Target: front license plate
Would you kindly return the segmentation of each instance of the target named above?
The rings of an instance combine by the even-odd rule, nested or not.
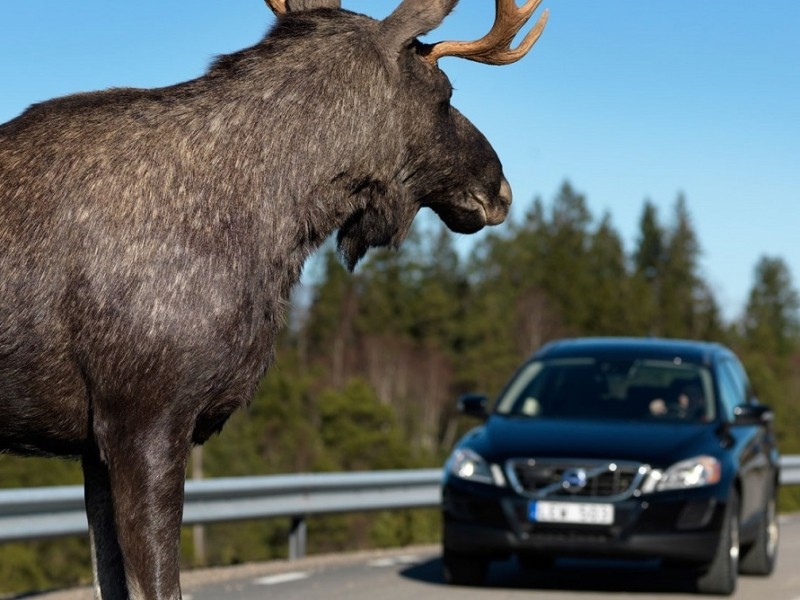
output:
[[[529,517],[531,521],[553,523],[589,524],[596,525],[609,525],[614,523],[614,506],[610,504],[567,502],[533,501],[529,505]]]

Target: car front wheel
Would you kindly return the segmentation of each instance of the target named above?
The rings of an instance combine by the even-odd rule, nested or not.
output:
[[[766,576],[773,572],[777,555],[779,536],[779,529],[777,513],[777,501],[775,492],[773,489],[768,496],[767,505],[764,510],[763,521],[759,529],[757,538],[753,544],[743,551],[738,571],[743,574]]]
[[[737,492],[733,489],[729,496],[725,513],[725,517],[714,559],[707,570],[696,581],[698,591],[705,594],[724,595],[732,595],[736,588],[739,563],[739,529],[740,525],[739,516],[739,500]]]

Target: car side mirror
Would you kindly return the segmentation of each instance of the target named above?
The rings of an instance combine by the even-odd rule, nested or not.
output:
[[[771,423],[774,417],[774,414],[770,407],[762,404],[742,404],[734,408],[734,425],[763,425]]]
[[[458,410],[463,414],[474,417],[484,419],[488,416],[488,398],[482,394],[469,393],[463,395],[458,398],[457,403]]]

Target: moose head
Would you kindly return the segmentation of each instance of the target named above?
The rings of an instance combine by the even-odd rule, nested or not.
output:
[[[349,121],[345,130],[359,133],[355,138],[344,137],[323,145],[323,152],[341,145],[339,156],[327,154],[322,160],[347,157],[368,163],[345,176],[346,168],[338,161],[330,173],[352,190],[382,197],[350,215],[339,229],[338,240],[341,253],[351,269],[371,246],[398,245],[403,239],[419,207],[431,207],[452,231],[466,234],[503,221],[511,202],[511,189],[502,172],[500,161],[488,141],[450,102],[453,87],[438,66],[439,58],[453,56],[494,65],[511,64],[526,54],[541,35],[548,16],[546,11],[517,48],[511,49],[511,42],[539,5],[540,0],[530,0],[520,9],[513,0],[497,0],[495,25],[487,36],[475,42],[441,42],[430,45],[420,43],[417,38],[438,26],[458,0],[405,1],[383,22],[338,10],[340,2],[329,0],[266,0],[280,19],[272,39],[290,38],[293,48],[280,59],[298,69],[298,77],[307,82],[311,73],[323,67],[331,76],[314,91],[323,118],[315,120],[315,132],[319,132],[320,122]],[[341,135],[342,126],[331,126],[336,135]],[[301,67],[294,57],[304,56]]]

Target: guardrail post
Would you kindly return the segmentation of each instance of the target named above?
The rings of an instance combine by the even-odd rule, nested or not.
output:
[[[302,558],[306,555],[307,527],[305,517],[301,516],[297,516],[292,518],[289,540],[289,560],[296,560]]]

